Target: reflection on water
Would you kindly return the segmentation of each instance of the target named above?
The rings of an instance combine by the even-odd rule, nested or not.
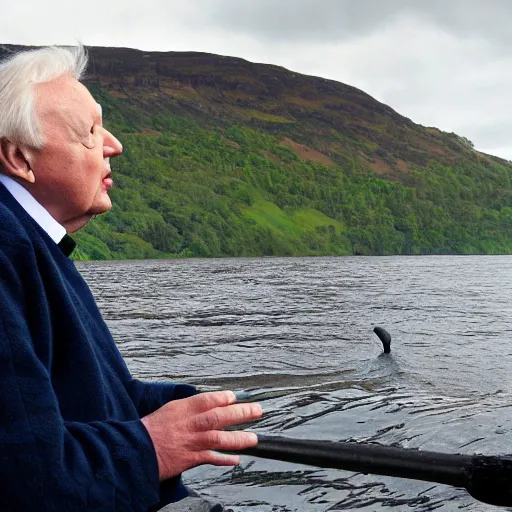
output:
[[[512,453],[512,307],[512,257],[472,257],[292,258],[109,262],[80,263],[76,264],[93,289],[105,317],[133,374],[143,379],[164,378],[193,383],[204,389],[250,390],[264,407],[265,415],[254,430],[302,438],[365,441],[453,453]],[[499,510],[472,500],[465,491],[417,481],[358,474],[244,457],[239,469],[203,467],[187,472],[187,482],[204,494],[216,497],[236,511],[414,510]],[[376,324],[384,327],[392,334],[391,355],[382,354],[382,344],[372,331]]]

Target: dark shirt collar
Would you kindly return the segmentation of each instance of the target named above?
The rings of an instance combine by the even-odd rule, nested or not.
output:
[[[76,243],[72,237],[66,234],[65,234],[61,241],[57,244],[58,246],[64,254],[64,255],[69,257],[73,251],[76,246]]]

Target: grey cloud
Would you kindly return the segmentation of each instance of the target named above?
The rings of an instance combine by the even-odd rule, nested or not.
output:
[[[408,0],[396,0],[393,4],[396,8],[390,9],[382,0],[322,0],[318,1],[298,0],[254,0],[247,2],[236,0],[225,0],[220,2],[205,2],[204,19],[210,19],[216,25],[227,29],[277,41],[306,40],[341,40],[363,35],[388,23],[407,8]]]
[[[229,0],[212,2],[204,0],[200,17],[205,24],[209,20],[213,25],[227,29],[232,32],[242,32],[257,38],[268,38],[275,41],[310,40],[320,40],[341,41],[356,37],[361,37],[391,23],[399,17],[416,16],[428,22],[433,23],[450,32],[466,37],[484,37],[499,41],[511,41],[510,19],[512,18],[512,3],[508,0],[326,0],[253,0],[249,1]]]

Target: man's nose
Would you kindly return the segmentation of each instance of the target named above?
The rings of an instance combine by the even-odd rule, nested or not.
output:
[[[106,129],[105,131],[103,142],[103,153],[105,158],[109,158],[115,156],[119,154],[123,151],[123,147],[119,140],[111,133]]]

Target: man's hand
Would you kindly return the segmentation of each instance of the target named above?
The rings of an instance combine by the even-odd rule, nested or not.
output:
[[[212,450],[239,450],[257,445],[257,437],[255,433],[240,431],[223,431],[224,427],[250,422],[262,416],[261,405],[249,403],[237,404],[235,394],[230,391],[221,391],[200,394],[187,398],[170,402],[141,420],[153,441],[158,461],[160,481],[176,476],[188,469],[203,464],[226,465],[237,465],[241,461],[239,456],[218,453]]]

